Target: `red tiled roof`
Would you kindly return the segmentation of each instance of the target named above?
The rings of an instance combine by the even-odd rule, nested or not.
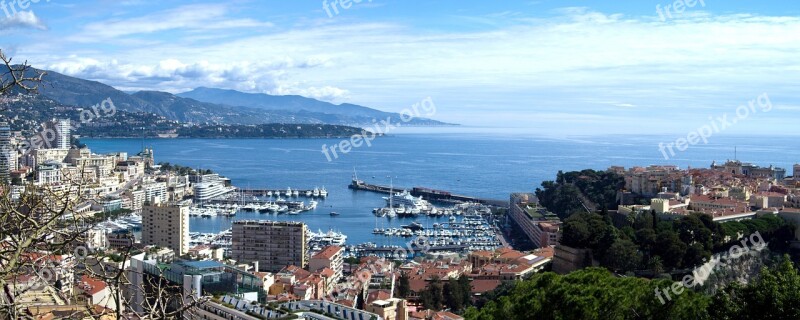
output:
[[[390,298],[392,293],[388,291],[390,290],[376,290],[368,293],[366,303],[369,304],[377,300],[386,300]]]
[[[342,250],[342,247],[336,246],[329,246],[324,248],[324,249],[313,256],[312,259],[331,259],[331,258]]]
[[[332,269],[325,267],[319,271],[319,274],[323,276],[328,278],[332,277],[335,273]]]
[[[81,282],[79,285],[82,290],[86,293],[90,295],[94,295],[105,289],[108,285],[103,281],[89,277],[85,275],[81,277]]]
[[[471,281],[472,289],[472,293],[483,293],[491,291],[498,287],[502,282],[499,280],[486,280],[476,279]]]

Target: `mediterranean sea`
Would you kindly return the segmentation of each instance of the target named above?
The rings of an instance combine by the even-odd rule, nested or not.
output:
[[[657,143],[675,141],[676,136],[597,136],[562,138],[518,134],[511,130],[449,128],[403,128],[390,136],[382,137],[329,161],[322,151],[324,145],[330,146],[339,143],[341,139],[138,139],[80,139],[96,153],[127,152],[132,155],[140,151],[143,143],[154,148],[156,161],[212,170],[232,179],[234,185],[241,188],[310,189],[324,186],[330,194],[315,210],[296,215],[276,215],[241,212],[234,217],[191,218],[190,230],[194,232],[219,232],[230,227],[231,220],[246,219],[292,220],[305,222],[312,231],[333,229],[347,234],[347,244],[370,242],[378,244],[400,244],[403,240],[371,234],[375,227],[396,227],[410,223],[410,218],[376,218],[372,213],[372,208],[384,206],[384,195],[347,189],[355,169],[359,178],[369,183],[389,184],[391,178],[395,186],[408,188],[418,186],[444,190],[459,194],[496,199],[508,199],[511,192],[532,192],[545,180],[553,180],[558,171],[590,169],[604,170],[613,165],[629,167],[659,164],[673,164],[681,167],[708,168],[713,161],[722,162],[735,157],[742,161],[764,166],[774,165],[785,168],[788,176],[792,174],[792,165],[800,161],[800,139],[792,136],[778,137],[713,136],[707,144],[693,145],[666,161]],[[448,217],[432,218],[422,216],[416,219],[426,225],[446,221]],[[339,212],[340,216],[330,216],[331,211]]]

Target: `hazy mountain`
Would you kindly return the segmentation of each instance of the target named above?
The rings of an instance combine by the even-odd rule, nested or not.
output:
[[[321,123],[325,124],[367,126],[373,125],[373,120],[383,120],[390,116],[395,124],[400,122],[399,115],[350,104],[336,105],[313,99],[296,96],[274,96],[259,94],[249,94],[231,90],[201,88],[178,95],[156,91],[141,91],[130,94],[102,83],[69,76],[48,70],[39,89],[40,94],[61,104],[80,107],[90,107],[110,98],[118,109],[123,111],[153,113],[171,120],[195,123],[245,124],[282,123]],[[446,125],[445,123],[426,119],[414,119],[407,124],[414,125]]]
[[[226,105],[247,107],[268,110],[305,111],[313,113],[320,113],[355,118],[363,118],[368,125],[372,119],[382,120],[388,117],[399,120],[399,114],[386,112],[358,105],[345,103],[339,105],[295,95],[288,95],[280,96],[258,93],[247,93],[231,90],[200,87],[190,91],[177,94],[179,96],[206,102]],[[438,121],[422,118],[415,118],[408,123],[414,125],[447,125]],[[420,113],[424,112],[420,107]]]

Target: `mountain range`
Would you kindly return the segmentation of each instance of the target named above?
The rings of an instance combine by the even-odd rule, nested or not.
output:
[[[193,90],[175,95],[171,93],[158,91],[141,91],[133,93],[127,93],[100,82],[82,79],[47,70],[38,93],[61,104],[82,107],[90,107],[110,98],[119,110],[130,112],[142,112],[151,113],[184,123],[199,124],[239,124],[248,125],[273,123],[323,124],[358,126],[372,126],[375,122],[389,118],[394,123],[400,123],[402,117],[397,113],[392,113],[353,104],[335,104],[295,95],[281,96],[201,87]],[[424,118],[414,118],[403,124],[414,126],[442,126],[451,124]]]

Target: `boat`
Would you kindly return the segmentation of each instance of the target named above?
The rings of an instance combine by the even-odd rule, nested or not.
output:
[[[423,230],[424,230],[424,226],[418,222],[412,222],[411,224],[407,225],[402,225],[401,228],[403,228],[414,231]]]
[[[337,212],[333,211],[334,212],[330,212],[330,216],[336,216],[341,215]]]
[[[309,206],[308,204],[307,210],[312,210],[317,208],[318,202],[312,200],[310,201],[309,202]]]
[[[294,210],[292,210],[287,213],[290,215],[297,215],[301,213],[301,211],[296,209]]]
[[[320,196],[323,197],[327,197],[328,193],[324,186],[323,186],[321,190],[319,192]]]
[[[273,192],[272,191],[268,191],[267,194],[268,197],[272,197],[273,196]]]
[[[285,194],[287,197],[291,197],[292,195],[292,189],[289,187],[287,187]]]
[[[413,208],[417,207],[421,208],[431,206],[427,201],[422,199],[422,197],[416,197],[412,196],[408,190],[404,190],[399,193],[392,193],[392,197],[384,197],[385,200],[390,201],[396,205],[402,205]]]
[[[323,246],[321,247],[332,245],[342,246],[346,243],[347,236],[342,233],[329,230],[328,232],[324,232],[320,231],[318,233],[312,232],[309,233],[309,242],[312,246],[315,245]]]
[[[320,190],[316,187],[315,187],[312,192],[313,197],[319,197],[320,195]]]
[[[311,197],[312,195],[312,191],[308,190],[306,191],[305,192],[305,196],[307,197]]]
[[[298,190],[294,190],[292,193],[292,194],[294,197],[298,197],[299,196],[299,192]]]

